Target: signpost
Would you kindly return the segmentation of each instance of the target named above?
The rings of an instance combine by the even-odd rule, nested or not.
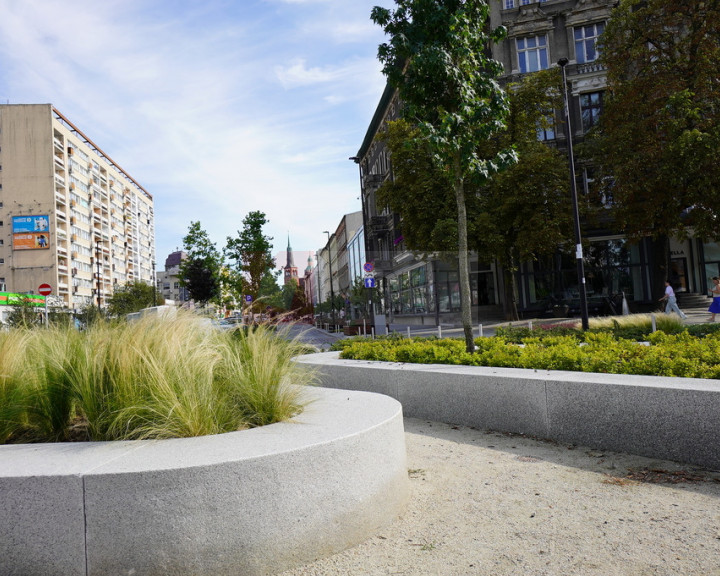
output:
[[[45,319],[45,325],[47,326],[49,325],[48,310],[48,301],[47,297],[52,293],[52,285],[44,283],[38,287],[38,291],[41,295],[46,296],[45,301],[44,313]]]
[[[372,273],[374,270],[374,263],[370,262],[366,262],[363,266],[364,271],[367,273]]]
[[[365,278],[364,279],[364,287],[367,288],[375,288],[375,278],[371,277],[367,277]]]

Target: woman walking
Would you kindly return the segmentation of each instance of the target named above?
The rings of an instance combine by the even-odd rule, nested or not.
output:
[[[665,313],[669,314],[673,311],[677,313],[682,319],[686,319],[687,317],[679,308],[677,304],[677,299],[669,280],[665,280],[665,293],[663,297],[659,299],[659,301],[666,300],[667,304],[665,309]]]
[[[718,312],[720,312],[720,278],[716,276],[712,278],[713,285],[710,290],[713,300],[708,310],[711,314],[710,322],[715,322],[715,317]]]

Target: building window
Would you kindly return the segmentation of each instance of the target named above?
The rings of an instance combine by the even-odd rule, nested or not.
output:
[[[585,63],[595,61],[599,55],[597,49],[597,43],[599,36],[604,32],[604,23],[599,23],[574,28],[576,63]]]
[[[593,92],[580,95],[580,102],[583,126],[584,133],[588,131],[597,123],[602,111],[603,93],[601,92]]]
[[[532,37],[520,38],[516,39],[519,69],[521,73],[536,72],[534,71],[548,69],[547,36],[534,36]]]
[[[537,139],[540,141],[548,141],[556,139],[554,125],[554,116],[548,115],[538,122],[537,129]]]

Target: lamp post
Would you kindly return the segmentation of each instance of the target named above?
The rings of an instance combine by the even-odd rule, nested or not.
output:
[[[333,326],[333,331],[335,328],[335,320],[334,299],[333,278],[331,260],[331,256],[330,231],[324,231],[325,235],[326,233],[328,237],[327,249],[328,247],[328,259],[330,282],[331,304],[331,310]]]
[[[589,326],[587,301],[580,225],[576,183],[576,178],[572,139],[572,135],[567,88],[566,69],[568,62],[568,58],[560,58],[557,63],[561,67],[562,75],[564,106],[564,113],[570,172],[570,179],[576,250],[577,275],[582,323],[582,329],[587,330]]]

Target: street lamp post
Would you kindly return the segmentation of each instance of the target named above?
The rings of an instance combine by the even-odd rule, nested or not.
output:
[[[328,241],[327,245],[328,249],[328,259],[330,282],[331,306],[331,311],[333,326],[333,330],[335,330],[335,317],[334,300],[333,277],[332,270],[331,259],[330,232],[328,231],[324,231],[328,237]]]
[[[583,330],[587,330],[589,326],[585,278],[578,203],[576,184],[576,178],[572,139],[572,135],[567,88],[566,69],[568,62],[568,58],[562,58],[556,63],[561,67],[562,75],[564,106],[564,113],[570,172],[570,179],[576,250],[576,257],[578,282],[582,323]]]

